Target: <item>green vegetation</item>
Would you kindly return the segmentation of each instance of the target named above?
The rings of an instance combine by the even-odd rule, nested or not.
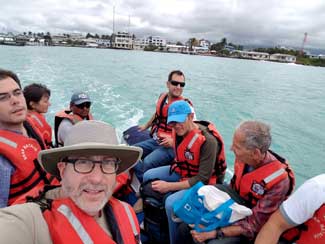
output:
[[[324,59],[314,58],[309,58],[304,52],[302,56],[301,54],[302,53],[298,50],[279,48],[276,47],[272,48],[260,48],[254,49],[254,51],[261,52],[266,52],[270,54],[279,53],[283,54],[287,54],[291,55],[296,56],[296,63],[299,64],[315,66],[318,66],[325,67],[325,61]]]
[[[214,50],[222,55],[229,55],[230,51],[231,50],[227,49],[227,46],[234,49],[235,50],[243,50],[243,46],[234,44],[230,42],[231,43],[227,43],[227,39],[225,38],[226,37],[222,38],[220,42],[216,43],[211,45],[210,50]]]
[[[321,59],[317,58],[317,59],[305,57],[302,57],[298,56],[297,59],[296,63],[299,64],[315,66],[325,67],[325,59]]]
[[[144,51],[156,51],[154,50],[158,49],[158,47],[154,45],[150,44],[144,48]]]
[[[279,53],[284,54],[292,55],[297,57],[298,56],[300,55],[300,51],[291,49],[289,49],[291,50],[282,48],[274,47],[272,48],[258,48],[254,49],[254,51],[259,52],[265,52],[271,54]]]
[[[190,38],[188,41],[189,47],[189,51],[193,51],[193,46],[199,46],[199,41],[194,37]]]

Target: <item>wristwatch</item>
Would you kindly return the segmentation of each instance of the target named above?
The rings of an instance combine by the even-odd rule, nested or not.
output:
[[[224,238],[225,237],[224,232],[220,229],[222,228],[218,229],[217,228],[216,239],[220,240]]]

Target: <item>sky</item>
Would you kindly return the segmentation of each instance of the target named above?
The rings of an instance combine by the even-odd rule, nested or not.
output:
[[[243,45],[301,47],[304,39],[304,33],[308,33],[307,40],[305,44],[305,48],[312,48],[325,49],[325,0],[159,0],[51,0],[0,0],[0,33],[9,31],[20,32],[48,32],[52,34],[63,33],[86,33],[111,34],[113,30],[113,9],[115,9],[115,31],[129,31],[139,37],[151,35],[157,35],[165,38],[169,41],[179,41],[183,42],[193,37],[200,39],[204,38],[214,43],[219,41],[224,37],[230,42]]]

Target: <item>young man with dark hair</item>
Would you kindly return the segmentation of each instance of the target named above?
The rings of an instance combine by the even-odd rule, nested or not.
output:
[[[34,188],[42,186],[46,183],[54,183],[53,178],[49,177],[38,163],[37,158],[37,153],[46,147],[38,131],[34,128],[26,121],[27,109],[26,103],[21,86],[20,82],[16,74],[7,70],[0,70],[0,207],[4,207],[11,204],[21,195]]]
[[[63,243],[83,244],[88,243],[114,243],[137,244],[141,243],[139,225],[135,214],[131,206],[124,202],[118,200],[112,196],[116,181],[116,175],[127,170],[141,157],[141,148],[122,145],[118,143],[115,129],[106,123],[95,121],[83,121],[73,126],[66,139],[64,147],[55,148],[42,151],[39,155],[40,162],[46,171],[53,175],[62,177],[61,187],[52,188],[46,187],[41,193],[29,195],[29,202],[0,209],[0,238],[2,243],[16,244],[20,243],[29,244],[40,243],[44,244]]]
[[[173,142],[171,135],[172,128],[167,124],[167,115],[169,106],[174,102],[180,100],[185,100],[192,105],[190,101],[182,96],[183,90],[185,86],[185,77],[182,71],[178,70],[170,71],[166,85],[169,92],[162,93],[158,99],[156,106],[156,111],[145,125],[139,126],[139,130],[145,130],[151,127],[151,133],[150,131],[151,138],[134,145],[143,148],[143,156],[141,161],[139,161],[135,168],[135,172],[140,181],[142,181],[143,173],[150,169],[169,164],[174,159]]]

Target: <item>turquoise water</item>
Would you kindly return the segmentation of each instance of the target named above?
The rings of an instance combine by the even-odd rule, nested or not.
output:
[[[272,127],[273,138],[272,149],[290,161],[296,174],[298,185],[309,177],[325,172],[325,91],[325,68],[311,67],[267,62],[175,54],[154,53],[150,52],[53,47],[14,47],[0,46],[0,67],[14,70],[18,73],[24,85],[34,82],[45,83],[52,91],[51,101],[52,105],[47,116],[52,125],[55,112],[68,105],[71,94],[76,90],[86,90],[94,100],[92,108],[93,113],[96,118],[111,123],[116,127],[119,134],[130,126],[147,121],[154,111],[155,101],[161,92],[166,90],[165,82],[170,69],[180,69],[185,72],[187,85],[184,90],[184,95],[190,98],[194,104],[198,119],[209,120],[215,123],[225,140],[229,168],[232,168],[234,158],[230,148],[233,132],[236,126],[240,121],[250,119],[258,119],[268,122]]]

